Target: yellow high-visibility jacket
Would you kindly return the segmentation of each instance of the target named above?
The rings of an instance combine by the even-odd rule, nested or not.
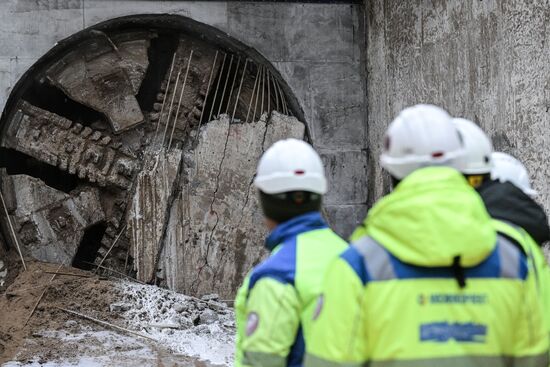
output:
[[[496,231],[508,237],[516,242],[522,249],[527,256],[531,271],[534,276],[537,285],[539,297],[543,306],[545,321],[547,329],[550,336],[550,268],[540,247],[532,237],[523,229],[513,224],[500,220],[493,220],[493,225]]]
[[[240,289],[235,302],[237,329],[235,367],[248,366],[297,367],[302,365],[304,355],[317,298],[320,292],[323,276],[329,264],[333,260],[348,247],[348,243],[327,227],[319,212],[312,212],[292,219],[277,226],[267,239],[266,245],[272,252],[271,256],[252,270]]]
[[[414,172],[402,181],[393,193],[384,198],[370,211],[365,224],[354,233],[351,247],[332,263],[326,275],[307,347],[305,366],[443,367],[489,366],[494,367],[546,367],[548,363],[548,339],[534,276],[529,271],[526,256],[506,238],[497,234],[480,198],[457,171],[444,167],[428,167]]]
[[[538,286],[539,296],[542,301],[548,330],[550,333],[550,269],[541,248],[543,243],[550,240],[550,230],[547,216],[542,207],[527,194],[510,182],[489,181],[476,189],[480,195],[490,216],[494,219],[493,224],[496,231],[510,239],[521,248],[526,255]]]

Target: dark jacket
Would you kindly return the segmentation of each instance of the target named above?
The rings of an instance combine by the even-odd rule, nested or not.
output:
[[[480,187],[478,191],[483,200],[488,211],[492,218],[510,222],[522,228],[540,245],[550,240],[550,230],[547,217],[542,207],[520,189],[508,182],[502,183],[498,181],[489,181]]]

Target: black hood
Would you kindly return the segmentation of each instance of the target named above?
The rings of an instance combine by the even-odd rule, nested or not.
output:
[[[550,240],[550,229],[548,223],[547,217],[542,207],[520,189],[508,182],[502,183],[498,181],[490,181],[478,188],[478,191],[483,200],[488,211],[492,218],[508,221],[522,228],[540,245]]]

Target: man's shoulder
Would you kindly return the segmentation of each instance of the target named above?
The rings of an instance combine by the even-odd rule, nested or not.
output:
[[[275,252],[252,270],[250,276],[249,289],[251,289],[260,279],[268,277],[285,284],[294,284],[296,268],[296,240],[294,239],[281,244],[279,250]]]

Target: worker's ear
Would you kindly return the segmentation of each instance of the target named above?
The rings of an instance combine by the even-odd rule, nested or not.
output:
[[[265,217],[265,221],[266,227],[267,227],[269,231],[271,231],[277,227],[278,223],[275,221],[269,218]]]

